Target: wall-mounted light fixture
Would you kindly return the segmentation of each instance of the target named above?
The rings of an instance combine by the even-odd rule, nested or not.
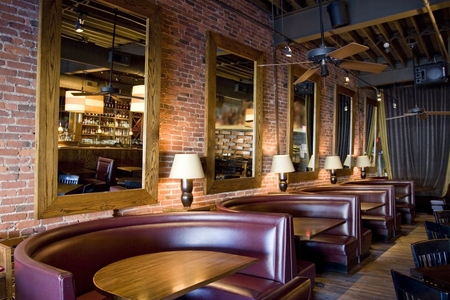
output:
[[[339,156],[327,156],[325,162],[324,169],[329,170],[330,170],[331,176],[331,182],[332,184],[336,184],[337,182],[336,169],[343,169],[342,164],[340,159]]]
[[[356,165],[357,167],[361,167],[361,178],[364,179],[366,178],[365,167],[371,166],[371,164],[370,160],[368,156],[358,156],[356,161]]]
[[[293,166],[293,164],[289,155],[274,155],[273,158],[271,169],[271,173],[279,173],[279,187],[282,192],[286,191],[288,186],[287,179],[287,175],[286,173],[294,172],[295,170]]]

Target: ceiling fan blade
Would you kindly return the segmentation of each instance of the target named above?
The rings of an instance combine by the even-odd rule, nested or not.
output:
[[[380,64],[374,63],[364,62],[348,60],[344,60],[340,62],[339,67],[341,68],[355,70],[368,72],[373,73],[379,73],[383,71],[387,66],[387,65]]]
[[[257,65],[261,67],[272,66],[284,65],[299,64],[309,64],[313,63],[309,61],[305,61],[303,62],[299,62],[283,63],[269,64],[265,64]]]
[[[450,111],[426,111],[426,114],[431,115],[450,115]]]
[[[309,69],[298,78],[294,83],[294,85],[305,81],[315,73],[317,69],[317,66],[316,66]]]
[[[106,95],[106,93],[102,92],[85,92],[79,91],[81,92],[73,93],[71,94],[74,96],[84,96],[101,95]]]
[[[387,118],[386,119],[386,120],[390,120],[402,118],[416,115],[414,114],[403,114],[405,115],[398,116]]]
[[[335,58],[335,59],[339,60],[367,50],[369,49],[369,47],[356,43],[352,42],[345,46],[329,53],[326,55],[329,57]]]

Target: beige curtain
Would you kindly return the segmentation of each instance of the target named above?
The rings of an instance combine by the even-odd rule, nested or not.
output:
[[[385,104],[384,93],[382,93],[382,100],[379,104],[378,114],[379,126],[379,132],[381,144],[381,146],[383,153],[384,167],[389,179],[392,179],[391,164],[390,166],[389,152],[387,134],[386,119],[385,108]],[[384,176],[384,174],[380,174],[380,176]]]
[[[443,189],[442,196],[443,197],[447,194],[449,185],[450,183],[450,152],[449,154],[449,163],[448,163],[446,175],[445,182]]]

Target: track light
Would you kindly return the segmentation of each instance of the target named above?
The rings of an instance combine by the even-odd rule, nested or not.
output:
[[[392,105],[395,110],[397,107],[397,103],[394,101]]]
[[[347,70],[345,70],[345,78],[344,76],[345,85],[347,85],[351,82],[350,81],[349,75]]]
[[[328,76],[329,75],[325,59],[322,59],[321,68],[321,76],[324,77]]]
[[[78,16],[76,23],[75,30],[75,31],[80,33],[84,31],[84,23],[83,14],[80,13]]]
[[[286,38],[286,45],[285,49],[286,53],[286,57],[292,57],[292,51],[289,45],[289,42]]]
[[[377,89],[376,88],[377,97],[377,101],[380,101],[378,102],[382,101],[381,92]]]

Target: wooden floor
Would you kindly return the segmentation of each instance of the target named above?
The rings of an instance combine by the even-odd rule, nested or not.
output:
[[[373,242],[370,256],[364,260],[347,274],[332,272],[326,272],[316,275],[316,281],[324,283],[324,287],[316,286],[314,290],[314,299],[327,300],[333,299],[346,300],[381,300],[396,299],[391,277],[390,270],[392,269],[409,275],[410,268],[414,267],[410,244],[418,241],[427,239],[426,233],[423,224],[423,220],[434,221],[433,215],[417,214],[415,224],[411,225],[402,225],[402,229],[395,239],[387,243],[377,242]]]

